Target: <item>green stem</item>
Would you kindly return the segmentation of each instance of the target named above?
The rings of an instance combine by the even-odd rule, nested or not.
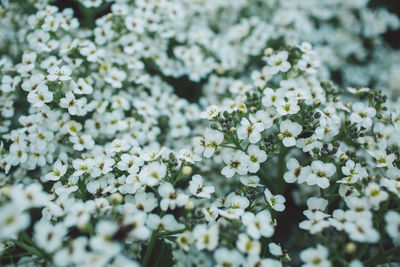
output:
[[[184,175],[182,175],[183,165],[184,167],[184,162],[182,162],[181,166],[173,182],[174,187],[178,181],[179,182],[182,178],[184,178]]]
[[[39,257],[39,258],[43,258],[47,260],[50,260],[50,256],[46,253],[40,249],[34,246],[26,244],[24,242],[17,240],[12,240],[17,246],[23,249],[32,255],[35,255]]]
[[[377,266],[375,265],[386,263],[388,257],[398,255],[399,252],[400,254],[400,246],[398,246],[381,253],[380,253],[369,259],[363,262],[364,266]]]
[[[288,150],[287,148],[282,146],[281,149],[278,159],[278,175],[277,179],[282,181],[286,169],[286,165],[285,158]],[[278,185],[278,189],[277,193],[283,194],[284,190],[286,183],[284,182],[277,183],[279,182],[275,183]]]
[[[148,264],[153,250],[157,240],[159,236],[158,231],[156,230],[154,230],[151,237],[149,244],[146,250],[145,254],[143,258],[142,267],[146,267]],[[161,211],[160,214],[160,218],[161,218],[165,215],[165,211]]]
[[[355,258],[358,259],[360,259],[365,253],[367,249],[369,244],[367,243],[363,244],[363,245],[358,253]]]
[[[178,234],[184,232],[186,229],[182,229],[180,230],[165,232],[163,232],[157,235],[160,237],[162,237]]]
[[[142,262],[142,266],[144,267],[148,266],[149,261],[156,242],[158,237],[157,231],[155,230],[152,235],[151,238],[151,239],[147,248]]]
[[[271,183],[271,180],[267,177],[269,177],[265,171],[260,167],[259,171],[258,172],[259,176],[262,182],[263,180],[264,184],[265,185],[270,189],[274,188],[273,187]]]
[[[14,258],[17,258],[25,256],[30,256],[33,254],[27,253],[21,253],[19,254],[13,254],[15,255],[10,254],[6,256],[5,255],[1,256],[0,257],[0,261],[9,259],[10,260]]]
[[[154,265],[155,267],[159,265],[161,259],[165,248],[165,246],[164,248],[165,244],[163,241],[161,245],[161,250],[157,259]]]
[[[332,203],[332,200],[337,196],[339,195],[337,194],[336,194],[338,189],[340,185],[340,184],[336,182],[332,189],[329,192],[328,203]]]

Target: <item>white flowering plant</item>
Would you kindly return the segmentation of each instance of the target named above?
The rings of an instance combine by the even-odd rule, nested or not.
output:
[[[400,26],[399,19],[384,8],[377,9],[368,0],[300,1],[217,0],[213,1],[185,0],[84,0],[71,2],[76,10],[52,1],[9,1],[0,2],[0,249],[0,266],[272,266],[400,266],[400,111],[398,98],[400,54],[385,43],[382,34]]]

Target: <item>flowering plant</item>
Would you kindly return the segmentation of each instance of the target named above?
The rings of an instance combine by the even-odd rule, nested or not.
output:
[[[400,262],[400,146],[400,111],[397,98],[400,81],[397,76],[399,53],[386,46],[381,37],[388,29],[400,26],[399,19],[384,9],[375,10],[368,8],[366,0],[350,1],[273,1],[121,0],[117,1],[85,0],[76,3],[84,17],[79,22],[71,8],[60,9],[48,1],[2,1],[0,8],[0,32],[4,37],[0,42],[0,133],[0,265],[99,266],[373,266]],[[386,74],[370,70],[388,60],[394,62]],[[365,26],[349,29],[344,27],[364,22]],[[192,90],[190,100],[179,95]],[[360,42],[371,42],[369,47],[363,48]],[[95,20],[95,12],[106,13]],[[339,73],[343,76],[341,82],[334,78]],[[370,89],[373,83],[383,89]]]

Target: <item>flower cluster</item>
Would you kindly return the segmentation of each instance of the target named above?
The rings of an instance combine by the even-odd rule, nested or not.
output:
[[[393,63],[384,74],[375,70],[390,61],[400,62],[399,54],[387,47],[380,37],[386,31],[400,26],[399,19],[384,9],[369,9],[366,0],[304,1],[153,0],[119,1],[83,0],[76,4],[85,19],[79,22],[71,8],[60,9],[45,0],[33,1],[2,1],[0,7],[0,91],[0,265],[99,266],[268,266],[302,265],[307,266],[371,266],[398,261],[400,238],[400,146],[400,111],[396,97],[400,83],[397,66]],[[178,94],[190,90],[200,96],[192,103]],[[339,72],[342,82],[328,81]],[[370,90],[369,84],[378,85],[382,90]],[[106,13],[94,20],[96,10]]]

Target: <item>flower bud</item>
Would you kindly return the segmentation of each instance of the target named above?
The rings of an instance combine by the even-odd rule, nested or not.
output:
[[[8,186],[4,186],[0,188],[0,195],[9,196],[9,194],[11,190],[9,189],[12,189]]]
[[[186,176],[190,175],[192,172],[192,167],[185,165],[187,166],[183,166],[182,171],[182,173]]]
[[[186,202],[185,206],[184,206],[186,210],[192,210],[194,207],[194,202],[191,200],[190,200]]]
[[[264,51],[264,55],[268,57],[268,56],[272,55],[274,50],[273,49],[269,47],[270,48],[266,48]]]
[[[117,205],[122,203],[123,199],[123,197],[120,193],[116,192],[117,193],[113,193],[110,197],[110,201],[113,205]]]
[[[284,139],[284,135],[281,133],[279,133],[278,136],[279,140],[283,141],[282,140]]]
[[[341,154],[340,156],[340,160],[342,161],[346,161],[348,158],[349,157],[345,154]]]
[[[321,103],[321,101],[319,100],[315,100],[317,101],[314,101],[313,105],[315,108],[319,106]]]
[[[224,69],[220,64],[216,69],[217,73],[220,74],[224,74],[225,70]]]
[[[345,247],[345,252],[348,254],[352,254],[356,249],[356,245],[352,242],[348,242],[350,243],[347,243]]]

